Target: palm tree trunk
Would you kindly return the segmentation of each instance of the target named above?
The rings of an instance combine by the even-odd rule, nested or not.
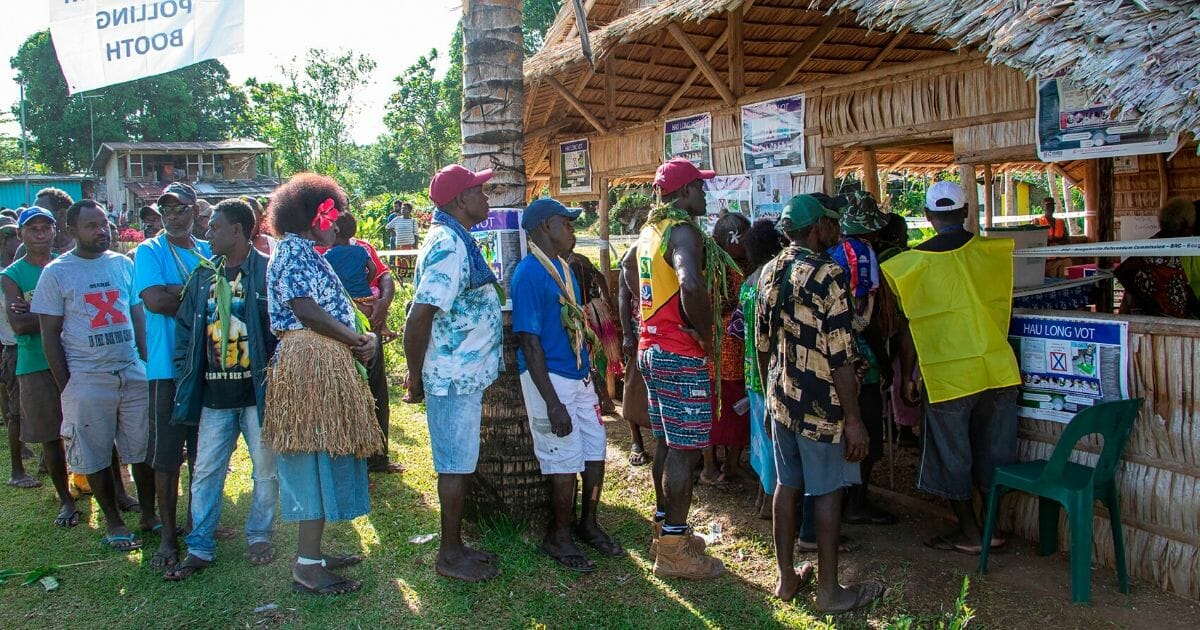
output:
[[[464,64],[463,108],[461,120],[463,165],[473,170],[491,168],[496,173],[486,189],[492,207],[524,207],[526,184],[523,156],[524,127],[523,116],[523,36],[521,28],[522,0],[465,0],[463,22]],[[544,524],[548,513],[550,489],[534,455],[516,362],[516,340],[511,328],[511,315],[505,312],[502,374],[483,396],[480,457],[467,505],[468,513],[479,519],[495,519],[503,515],[514,522]]]

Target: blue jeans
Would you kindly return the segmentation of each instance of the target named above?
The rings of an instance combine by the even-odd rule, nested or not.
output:
[[[238,409],[202,409],[199,427],[198,451],[191,481],[191,508],[194,528],[185,539],[189,553],[204,560],[213,561],[216,554],[215,531],[220,519],[225,481],[231,456],[236,447],[239,434],[243,435],[252,462],[253,496],[246,527],[246,534],[249,545],[270,540],[279,499],[279,484],[277,476],[275,454],[262,443],[258,410],[256,405]]]
[[[467,394],[460,394],[452,384],[445,395],[426,394],[426,412],[435,471],[440,474],[470,474],[475,472],[479,455],[482,402],[483,390]]]

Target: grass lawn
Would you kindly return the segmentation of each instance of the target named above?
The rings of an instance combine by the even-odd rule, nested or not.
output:
[[[146,535],[146,550],[124,555],[101,548],[98,510],[93,502],[82,502],[83,520],[76,529],[56,529],[49,524],[58,509],[49,486],[31,491],[0,486],[0,567],[24,572],[44,565],[100,560],[97,564],[60,569],[57,574],[61,586],[54,593],[13,580],[0,588],[0,628],[244,627],[320,627],[571,628],[828,627],[811,612],[811,590],[794,603],[781,603],[767,596],[775,574],[768,526],[750,515],[752,496],[723,494],[707,488],[698,490],[699,507],[693,519],[703,531],[713,520],[722,523],[723,536],[713,547],[729,568],[725,577],[702,583],[657,580],[651,573],[647,511],[653,502],[648,467],[630,469],[625,462],[626,430],[610,423],[609,477],[600,520],[630,551],[618,559],[596,557],[598,571],[585,576],[561,570],[538,551],[536,536],[510,527],[470,532],[471,539],[500,556],[502,575],[488,584],[468,585],[438,577],[432,568],[437,541],[415,544],[409,538],[438,531],[437,502],[423,409],[402,405],[394,391],[392,452],[409,470],[403,475],[373,476],[372,514],[352,522],[331,525],[327,532],[329,551],[363,553],[367,560],[348,574],[365,582],[362,592],[339,598],[318,598],[292,592],[288,561],[295,547],[295,525],[280,524],[277,537],[281,558],[268,567],[250,567],[242,538],[219,543],[218,563],[182,584],[164,582],[147,564],[158,538]],[[891,592],[873,611],[837,618],[837,627],[934,627],[950,621],[963,576],[971,571],[970,560],[937,556],[934,563],[878,554],[898,535],[916,537],[910,531],[874,529],[879,534],[855,535],[866,539],[867,548],[842,564],[843,579],[883,578]],[[980,611],[990,627],[1007,627],[1013,619],[995,613],[1015,604],[1025,622],[1042,624],[1065,613],[1065,563],[1056,562],[1050,578],[1063,589],[984,586],[981,605],[972,592],[967,605],[998,608]],[[250,499],[249,464],[243,447],[237,452],[226,490],[225,525],[241,530]],[[1067,611],[1066,626],[1106,625],[1104,611],[1083,616]],[[0,472],[7,480],[8,458],[1,458]],[[912,557],[925,559],[917,544]]]

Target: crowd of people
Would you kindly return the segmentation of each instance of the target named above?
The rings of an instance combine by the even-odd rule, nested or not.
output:
[[[553,494],[541,549],[572,572],[597,570],[586,548],[609,557],[626,553],[598,520],[605,474],[604,378],[613,364],[624,377],[623,412],[633,434],[631,464],[650,464],[655,503],[647,521],[655,576],[709,580],[726,570],[689,523],[696,484],[753,483],[760,517],[772,519],[779,575],[774,595],[789,601],[817,575],[816,608],[833,614],[867,606],[884,593],[880,581],[840,584],[838,555],[856,548],[841,524],[889,525],[898,519],[870,502],[867,487],[884,448],[886,396],[893,396],[897,418],[924,413],[918,488],[950,501],[958,526],[924,542],[931,548],[974,555],[1005,540],[982,540],[973,494],[987,492],[994,467],[1016,461],[1017,364],[1006,338],[1011,306],[1012,240],[977,237],[965,229],[968,202],[957,183],[938,182],[926,194],[925,215],[937,235],[910,249],[904,218],[882,211],[869,195],[797,194],[774,221],[723,215],[709,235],[695,221],[706,213],[704,181],[716,175],[679,158],[659,166],[654,179],[656,202],[636,243],[621,260],[617,310],[623,338],[606,344],[590,303],[609,289],[574,252],[576,210],[548,197],[531,202],[521,217],[530,252],[515,268],[507,296],[469,229],[487,218],[489,172],[451,165],[436,173],[428,191],[436,209],[420,248],[402,337],[407,366],[405,403],[424,403],[442,518],[435,572],[472,583],[499,575],[496,555],[464,544],[461,524],[469,480],[478,464],[483,394],[501,371],[502,302],[511,300],[518,369],[534,452]],[[224,482],[240,434],[252,459],[253,498],[244,531],[251,565],[274,561],[274,517],[299,524],[291,581],[301,592],[342,595],[362,585],[339,572],[362,558],[326,552],[324,524],[369,513],[368,472],[401,472],[387,456],[389,409],[382,351],[394,289],[391,273],[357,231],[345,194],[330,177],[300,173],[276,191],[266,209],[254,198],[229,199],[206,208],[187,184],[169,184],[153,210],[163,225],[128,257],[111,251],[111,223],[102,204],[45,188],[13,224],[0,220],[6,312],[3,362],[14,486],[36,483],[21,466],[23,444],[40,444],[61,505],[53,524],[72,528],[80,519],[67,474],[83,474],[104,515],[104,543],[118,551],[138,549],[146,532],[160,539],[151,561],[167,580],[184,580],[216,561]],[[411,208],[399,203],[389,229],[416,245]],[[181,466],[190,470],[183,518],[178,523]],[[793,564],[795,550],[816,551],[819,567]],[[121,465],[129,465],[137,498],[127,495]],[[123,519],[123,512],[140,512],[137,534]]]

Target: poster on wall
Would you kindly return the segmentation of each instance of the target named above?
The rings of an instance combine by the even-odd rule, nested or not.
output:
[[[1129,355],[1128,344],[1128,322],[1024,315],[1014,315],[1010,321],[1009,341],[1017,358],[1022,379],[1018,401],[1018,415],[1026,418],[1067,423],[1081,410],[1099,403],[1130,398],[1127,373]]]
[[[706,201],[706,215],[703,220],[703,226],[707,233],[711,234],[717,220],[723,213],[740,213],[750,218],[752,214],[751,209],[751,183],[749,175],[718,176],[704,181],[704,186]]]
[[[669,120],[664,124],[664,160],[669,160],[674,157],[682,157],[692,162],[700,169],[709,170],[713,169],[712,148],[712,124],[710,112],[699,115]]]
[[[488,213],[488,218],[470,229],[481,250],[485,259],[498,279],[506,300],[502,306],[502,310],[512,310],[510,284],[517,265],[527,252],[526,233],[520,228],[521,210],[506,208],[491,208]]]
[[[1038,158],[1046,163],[1091,158],[1126,156],[1173,152],[1177,145],[1177,134],[1166,132],[1150,132],[1139,129],[1137,116],[1125,113],[1115,117],[1116,103],[1096,102],[1074,83],[1061,76],[1038,79],[1036,126]]]
[[[770,171],[752,174],[752,209],[750,217],[752,222],[762,219],[776,220],[781,216],[783,207],[792,197],[792,178],[790,173],[786,171]]]
[[[560,163],[559,194],[569,194],[590,193],[592,189],[592,176],[590,162],[589,141],[585,138],[560,144]]]
[[[784,169],[790,172],[806,171],[805,152],[805,129],[804,125],[805,105],[805,95],[796,95],[749,105],[742,107],[742,131],[744,164],[748,173],[765,170]]]

